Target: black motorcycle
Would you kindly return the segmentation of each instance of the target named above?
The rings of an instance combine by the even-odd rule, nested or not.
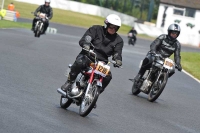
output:
[[[47,14],[41,13],[40,14],[36,16],[37,21],[35,25],[34,30],[35,37],[38,37],[39,39],[40,35],[44,32],[44,26],[46,22],[47,20],[48,22],[48,19],[46,15]]]
[[[128,43],[129,45],[133,45],[134,47],[135,43],[135,41],[134,37],[135,39],[135,34],[134,34],[130,32],[128,35]]]
[[[132,82],[133,80],[132,93],[133,95],[137,95],[141,92],[148,94],[148,99],[150,102],[154,102],[161,94],[164,89],[166,84],[167,84],[169,71],[173,69],[175,69],[175,65],[174,61],[168,58],[164,58],[160,55],[156,54],[154,55],[155,59],[153,63],[152,62],[152,67],[148,70],[146,70],[144,75],[140,79],[139,81],[135,81],[134,79],[130,79]],[[142,62],[141,63],[142,65]]]

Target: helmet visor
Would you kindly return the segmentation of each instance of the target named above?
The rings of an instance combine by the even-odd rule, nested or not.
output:
[[[113,30],[117,31],[119,27],[114,25],[110,24],[108,28],[112,30]]]
[[[171,31],[170,34],[171,37],[175,39],[176,38],[178,37],[179,33],[178,31]]]

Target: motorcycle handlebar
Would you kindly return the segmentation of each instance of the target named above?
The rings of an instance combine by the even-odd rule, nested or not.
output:
[[[118,65],[116,62],[117,61],[112,61],[114,60],[110,61],[110,63],[111,63],[119,67],[119,68],[123,68],[123,67]]]
[[[96,58],[96,53],[92,50],[87,50],[89,49],[82,48],[82,49],[95,56]],[[110,63],[111,63],[119,67],[120,68],[124,68],[120,66],[115,62],[117,61],[112,61],[114,60],[110,61]]]

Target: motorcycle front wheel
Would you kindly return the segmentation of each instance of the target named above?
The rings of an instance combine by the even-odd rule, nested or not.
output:
[[[39,39],[40,35],[40,23],[39,23],[36,28],[35,35],[35,37],[38,37]]]
[[[98,98],[100,89],[99,85],[98,87],[96,82],[93,82],[93,83],[90,88],[88,92],[88,94],[85,94],[82,100],[79,111],[80,116],[84,117],[88,115],[94,107]]]
[[[69,99],[65,97],[61,96],[60,100],[60,104],[61,108],[64,108],[65,109],[69,107],[73,101],[72,99]]]
[[[149,100],[151,102],[153,102],[160,96],[166,85],[168,80],[168,74],[166,73],[162,73],[159,78],[157,82],[154,83],[149,93],[148,101]]]
[[[137,83],[135,81],[133,82],[132,91],[133,96],[134,95],[138,95],[140,92],[140,90]]]

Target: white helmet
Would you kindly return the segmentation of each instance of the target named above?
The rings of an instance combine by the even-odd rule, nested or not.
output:
[[[119,16],[115,14],[111,14],[107,16],[105,22],[104,20],[105,26],[104,25],[105,28],[109,27],[110,24],[117,26],[118,26],[118,27],[117,31],[120,27],[121,25],[121,20]]]
[[[45,3],[50,3],[52,1],[50,0],[45,0]]]

